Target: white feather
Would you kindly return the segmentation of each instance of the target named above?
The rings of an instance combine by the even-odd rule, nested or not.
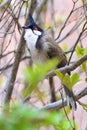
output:
[[[27,46],[30,51],[31,56],[33,61],[36,62],[41,63],[46,62],[47,58],[45,54],[43,53],[46,53],[41,50],[40,53],[36,47],[36,43],[39,36],[40,34],[41,36],[41,32],[36,30],[33,31],[33,33],[31,29],[27,29],[25,33],[24,37],[26,41]]]
[[[28,29],[26,30],[24,37],[26,41],[27,47],[30,49],[30,51],[35,51],[36,50],[35,45],[39,35],[41,35],[41,32],[40,31],[34,31],[34,33],[32,31],[31,29]],[[34,34],[35,33],[35,34]]]

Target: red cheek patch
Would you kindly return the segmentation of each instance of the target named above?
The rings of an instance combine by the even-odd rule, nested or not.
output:
[[[35,26],[34,30],[38,30],[37,26],[36,28]]]

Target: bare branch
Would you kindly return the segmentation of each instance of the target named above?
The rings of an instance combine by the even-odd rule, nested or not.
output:
[[[6,86],[6,93],[5,97],[4,104],[7,104],[8,103],[9,105],[11,97],[14,86],[14,85],[16,78],[17,73],[19,65],[22,55],[25,45],[24,42],[25,42],[23,37],[24,35],[24,31],[23,31],[21,36],[17,50],[15,57],[14,63],[13,66],[10,77],[8,81],[8,84]],[[29,13],[31,13],[32,14],[34,9],[36,5],[36,0],[32,0],[34,1],[31,1],[31,5],[29,11],[28,9],[28,13],[25,23],[26,25],[29,21]]]
[[[40,13],[47,1],[48,0],[43,0],[39,1],[39,2],[36,7],[34,11],[34,13],[33,15],[35,22],[39,16]]]
[[[2,71],[4,72],[6,70],[12,67],[14,63],[15,62],[11,63],[8,63],[1,67],[0,69],[0,73],[1,75]],[[21,61],[25,60],[26,59],[30,59],[32,57],[29,55],[23,55],[21,59]],[[16,52],[15,51],[15,53],[16,53]],[[5,56],[5,55],[4,54],[4,56]]]
[[[66,103],[66,99],[65,97],[64,101],[60,100],[53,103],[48,104],[45,106],[40,109],[42,110],[58,110],[62,108],[67,105]],[[87,87],[84,88],[75,93],[75,97],[76,101],[84,96],[86,96],[87,94]]]
[[[69,14],[67,18],[60,31],[56,39],[54,40],[57,40],[60,36],[67,23],[67,22],[72,14],[75,7],[75,3],[74,2],[72,9]]]
[[[76,62],[71,65],[63,67],[59,69],[57,69],[63,73],[67,73],[70,72],[74,70],[78,67],[84,62],[87,60],[87,54],[85,55],[76,61]],[[48,74],[48,77],[54,76],[55,75],[54,72],[52,72]]]
[[[69,59],[68,64],[69,65],[71,59],[77,45],[80,40],[81,37],[84,31],[86,30],[85,27],[87,23],[87,22],[85,22],[81,31],[75,43],[72,51]]]
[[[7,56],[12,53],[16,53],[14,49],[13,51],[11,51],[5,54],[0,54],[0,59]]]
[[[67,34],[57,41],[57,43],[60,43],[61,42],[73,33],[82,23],[85,19],[84,16],[81,20],[80,18],[80,21],[74,25],[75,26],[71,28],[71,29]],[[55,38],[55,40],[56,40],[56,39]]]
[[[73,7],[70,13],[69,13],[69,16],[67,18],[65,22],[63,25],[57,37],[55,40],[58,40],[57,43],[59,43],[62,42],[63,40],[66,39],[68,36],[70,36],[82,23],[86,21],[86,13],[85,13],[86,11],[84,11],[84,8],[86,10],[87,4],[84,4],[83,6],[80,6],[81,7],[75,8],[75,6],[78,0],[76,0],[75,2],[73,1]],[[72,22],[75,21],[75,25],[71,29],[70,31],[68,31],[68,33],[64,36],[62,38],[59,39],[60,36],[67,25],[67,24],[70,24],[71,23],[69,20],[73,15],[75,15],[75,14],[78,15],[78,13],[80,13],[80,16],[77,18],[77,15],[76,18],[72,18],[73,20]],[[75,8],[75,9],[74,9]],[[82,11],[82,12],[81,12]],[[81,12],[81,13],[80,12]],[[76,14],[77,13],[77,14]],[[76,22],[77,21],[77,22]],[[59,40],[58,39],[59,39]]]

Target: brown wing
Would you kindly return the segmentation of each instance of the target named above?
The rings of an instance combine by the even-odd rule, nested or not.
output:
[[[42,46],[45,52],[46,49],[47,55],[49,58],[59,57],[58,58],[60,61],[60,65],[59,63],[57,67],[59,67],[57,68],[65,66],[67,62],[67,60],[63,50],[58,46],[60,45],[56,45],[58,44],[51,38],[46,35],[43,37],[43,42]],[[66,95],[67,105],[69,105],[71,109],[75,110],[77,106],[76,105],[75,98],[74,100],[73,92],[66,87],[68,86],[64,86],[64,88]]]
[[[60,63],[58,66],[58,68],[61,67],[65,66],[67,62],[67,60],[64,52],[60,47],[52,38],[47,36],[48,35],[44,35],[43,40],[43,44],[44,42],[43,47],[43,49],[47,51],[47,55],[49,58],[49,59],[57,57],[59,59]],[[46,46],[46,49],[45,47]],[[45,44],[45,45],[44,45],[44,44]]]

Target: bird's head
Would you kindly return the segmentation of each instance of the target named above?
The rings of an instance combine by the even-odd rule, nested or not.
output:
[[[26,26],[21,27],[26,30],[27,32],[27,30],[31,30],[34,34],[39,35],[41,35],[43,31],[35,22],[32,16],[30,14],[29,16],[29,20],[30,18],[29,24]]]

